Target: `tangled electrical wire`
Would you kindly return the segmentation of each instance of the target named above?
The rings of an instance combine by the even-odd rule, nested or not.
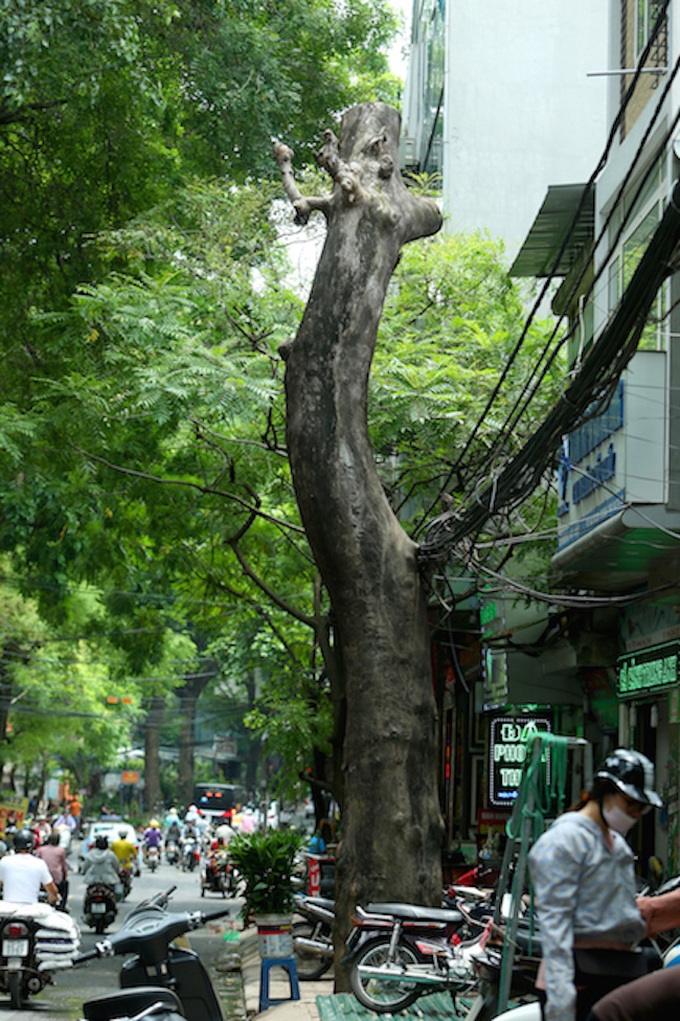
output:
[[[524,399],[516,404],[500,429],[491,456],[491,464],[501,465],[492,469],[490,482],[470,488],[458,508],[446,510],[428,523],[417,554],[422,571],[430,574],[433,565],[444,563],[462,540],[478,534],[490,518],[518,507],[537,486],[553,464],[563,436],[607,404],[612,389],[634,353],[660,286],[674,271],[680,237],[680,183],[676,182],[664,215],[615,312],[580,366],[552,411],[515,456],[502,463],[507,442],[556,357],[566,337],[554,343],[560,326],[559,321],[525,390]],[[600,234],[594,241],[579,277],[571,283],[571,297],[576,298],[594,251],[602,242],[617,208],[623,204],[624,196],[680,69],[680,58],[674,65],[628,171],[621,182],[615,200]],[[479,420],[444,482],[443,490],[458,469],[498,393],[527,334],[529,325],[544,297],[578,221],[580,206],[553,262],[553,266],[511,356]],[[680,118],[679,110],[667,128],[621,220],[608,252],[585,293],[587,298],[592,292],[624,230],[637,198],[642,192],[659,158],[673,137]],[[640,59],[636,75],[623,100],[603,154],[583,194],[583,199],[607,160],[614,137],[651,48],[661,30],[669,0],[660,9],[655,28]]]

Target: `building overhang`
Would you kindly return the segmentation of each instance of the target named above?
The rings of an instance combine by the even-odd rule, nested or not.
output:
[[[665,505],[627,506],[604,521],[554,555],[551,561],[552,568],[572,587],[606,593],[629,592],[637,588],[646,588],[648,597],[655,602],[678,601],[680,586],[680,511],[669,510]]]
[[[542,205],[526,238],[509,271],[512,277],[535,277],[566,276],[585,248],[592,243],[594,228],[594,185],[582,184],[567,184],[549,186]]]

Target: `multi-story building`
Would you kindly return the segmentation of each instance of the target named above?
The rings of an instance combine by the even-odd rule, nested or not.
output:
[[[413,0],[410,58],[404,96],[402,163],[416,171],[442,174],[442,196],[448,231],[485,231],[504,241],[510,261],[524,238],[547,185],[587,178],[601,151],[605,129],[605,79],[597,74],[606,67],[606,7],[591,0],[573,0],[567,6],[559,0],[483,0]]]
[[[616,708],[614,739],[639,748],[655,759],[669,810],[647,825],[642,851],[659,850],[675,868],[680,860],[677,826],[678,762],[680,758],[680,358],[680,276],[673,272],[662,284],[648,284],[651,310],[626,370],[610,382],[608,400],[593,409],[565,439],[559,482],[558,550],[552,562],[563,586],[609,602],[606,631],[598,642],[598,616],[591,612],[576,652],[576,670],[585,692]],[[609,0],[608,128],[610,149],[596,180],[549,190],[512,269],[517,275],[558,276],[563,279],[553,307],[570,319],[569,373],[578,375],[629,298],[631,281],[642,260],[659,270],[661,235],[669,230],[670,246],[680,241],[677,180],[680,174],[680,3],[676,0]],[[559,222],[550,215],[550,205],[560,199],[562,216]]]
[[[473,5],[469,0],[414,0],[412,57],[405,95],[402,155],[406,168],[443,174],[442,191],[448,231],[484,230],[504,240],[514,275],[557,279],[553,308],[569,320],[568,373],[576,374],[625,304],[630,282],[645,252],[654,252],[659,226],[680,202],[673,190],[680,168],[680,82],[675,78],[680,50],[680,0],[609,0],[609,4],[524,0],[510,8],[500,0]],[[608,396],[566,437],[559,480],[558,549],[552,563],[556,589],[579,594],[583,608],[563,613],[533,610],[507,596],[456,610],[447,639],[458,626],[455,663],[441,656],[443,803],[451,835],[472,836],[483,807],[489,826],[512,794],[492,772],[490,735],[501,717],[546,720],[563,732],[590,737],[598,755],[618,744],[636,746],[654,758],[670,809],[646,821],[640,851],[661,853],[676,868],[680,863],[676,805],[680,780],[680,384],[680,280],[675,273],[657,290],[638,350],[621,376],[611,379]],[[470,639],[475,620],[481,639],[481,657]]]

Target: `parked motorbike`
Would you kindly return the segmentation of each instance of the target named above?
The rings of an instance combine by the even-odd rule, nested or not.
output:
[[[53,972],[61,968],[70,967],[79,950],[79,935],[77,927],[70,917],[45,905],[23,905],[10,915],[4,913],[0,918],[0,991],[9,994],[12,1008],[19,1009],[23,1007],[28,998],[40,992],[46,985],[53,983]]]
[[[176,995],[169,989],[160,989],[156,987],[141,987],[137,989],[124,990],[111,994],[105,994],[83,1003],[83,1012],[85,1021],[109,1021],[114,1018],[124,1021],[186,1021],[181,1012],[181,1005]]]
[[[305,920],[293,921],[292,930],[293,946],[299,980],[314,981],[324,975],[332,965],[334,953],[333,941],[334,901],[326,898],[316,897],[298,893],[295,897],[295,912]]]
[[[355,996],[366,1008],[382,1013],[403,1010],[425,993],[449,988],[455,983],[456,990],[472,983],[473,975],[470,963],[462,953],[454,954],[453,950],[469,935],[469,926],[481,927],[468,915],[457,909],[427,907],[408,904],[369,904],[367,910],[357,907],[353,920],[354,925],[346,941],[347,953],[345,960],[350,966],[350,983]]]
[[[178,937],[203,925],[208,921],[226,916],[231,912],[227,907],[210,913],[194,912],[168,912],[166,907],[169,891],[140,905],[129,914],[119,930],[105,939],[97,942],[94,949],[78,956],[74,961],[75,965],[98,958],[133,954],[122,966],[118,977],[123,990],[140,992],[151,986],[173,991],[178,999],[181,1013],[187,1021],[225,1021],[220,1001],[213,988],[207,971],[195,952],[177,946],[173,943]],[[96,1016],[88,1015],[90,1021],[108,1021],[121,1017],[127,993],[116,995],[98,1001]]]
[[[99,936],[110,926],[117,916],[117,902],[116,893],[113,887],[107,884],[97,883],[88,886],[86,890],[83,909],[84,920],[89,927],[94,929]]]

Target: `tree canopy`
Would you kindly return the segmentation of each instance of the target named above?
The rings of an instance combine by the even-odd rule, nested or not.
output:
[[[385,0],[301,0],[297,4],[188,2],[10,0],[0,28],[0,234],[3,254],[1,346],[6,374],[0,413],[0,540],[12,559],[13,585],[49,634],[83,632],[106,662],[103,686],[133,683],[134,714],[175,690],[185,706],[196,676],[211,671],[211,683],[241,703],[237,713],[266,737],[289,779],[309,768],[308,743],[315,738],[317,775],[340,740],[333,727],[327,657],[333,639],[329,606],[300,522],[287,463],[280,349],[294,334],[303,307],[291,284],[272,175],[271,135],[279,135],[298,147],[298,162],[312,161],[310,139],[344,107],[360,99],[394,99],[397,87],[384,56],[396,23]],[[388,297],[371,388],[371,434],[385,491],[407,526],[416,524],[460,450],[522,322],[522,302],[503,269],[501,253],[484,238],[454,238],[407,249]],[[483,465],[491,419],[479,434],[469,471]],[[84,687],[95,674],[81,665],[67,676]],[[73,606],[83,596],[89,612],[72,628]],[[180,658],[170,651],[180,634],[191,652]],[[82,646],[66,657],[92,657]]]

